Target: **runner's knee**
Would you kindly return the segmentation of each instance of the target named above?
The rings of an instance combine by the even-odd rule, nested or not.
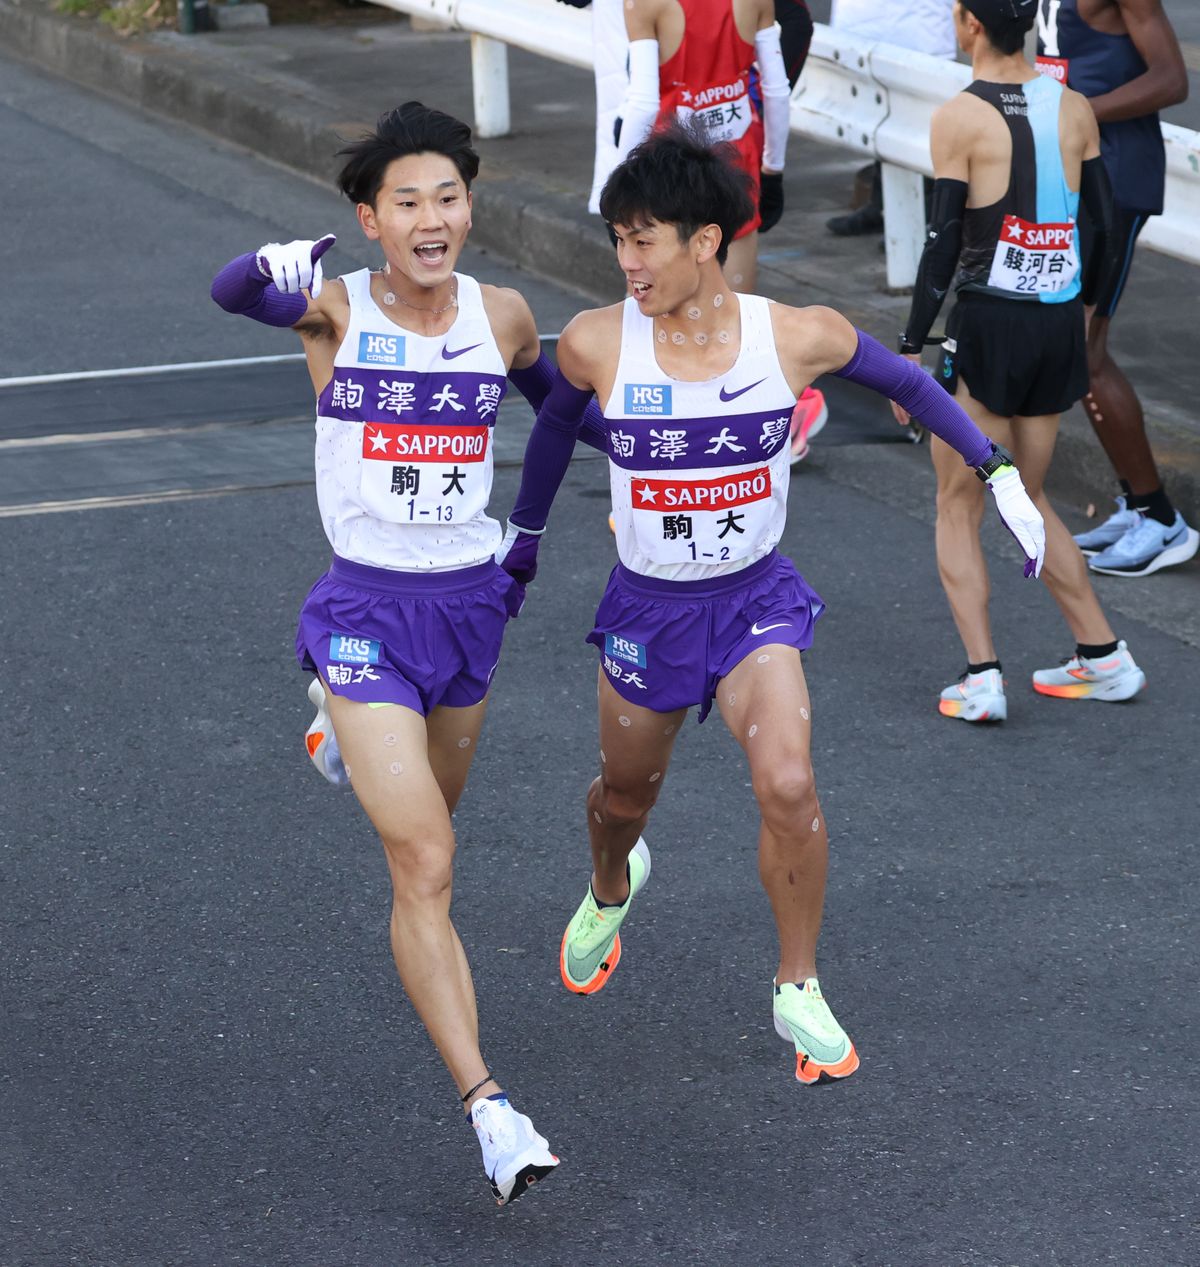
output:
[[[661,773],[656,777],[653,771],[647,774],[643,786],[632,780],[611,781],[607,776],[600,781],[594,801],[594,810],[608,827],[616,827],[633,824],[645,817],[656,803],[661,782]]]
[[[794,831],[798,821],[812,819],[816,802],[815,784],[811,762],[801,756],[775,762],[753,775],[753,788],[764,822],[773,831]]]
[[[429,838],[417,839],[410,836],[385,836],[383,842],[392,879],[395,901],[402,905],[424,902],[440,898],[450,889],[452,883],[454,844]]]

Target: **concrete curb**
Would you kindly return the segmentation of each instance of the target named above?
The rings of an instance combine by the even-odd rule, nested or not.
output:
[[[75,83],[213,134],[324,183],[335,172],[334,154],[343,141],[369,120],[331,120],[332,110],[227,64],[213,77],[210,64],[187,48],[188,40],[167,35],[124,40],[100,25],[54,14],[40,5],[0,0],[0,39],[7,51]],[[473,244],[503,256],[590,299],[612,303],[622,292],[609,244],[597,219],[581,215],[577,198],[489,156],[475,188],[481,213],[472,232]],[[1064,416],[1049,486],[1054,496],[1083,507],[1093,502],[1102,517],[1116,488],[1110,467],[1081,409]],[[1176,427],[1150,422],[1147,428],[1172,498],[1192,524],[1200,521],[1200,438]],[[894,334],[894,315],[859,295],[848,298],[865,327],[889,344]]]

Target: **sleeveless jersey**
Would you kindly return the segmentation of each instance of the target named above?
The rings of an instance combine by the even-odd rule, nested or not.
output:
[[[728,141],[736,147],[742,164],[757,172],[761,165],[763,141],[761,118],[750,96],[751,68],[755,59],[755,44],[744,41],[737,29],[731,0],[678,0],[685,16],[685,32],[680,47],[671,58],[660,66],[660,124],[674,116],[684,121],[697,115],[713,141]]]
[[[1039,0],[1037,69],[1090,98],[1112,91],[1144,73],[1147,68],[1130,36],[1101,33],[1088,25],[1078,13],[1078,0]],[[1165,151],[1157,112],[1136,118],[1100,124],[1102,153],[1113,190],[1114,202],[1127,210],[1149,214],[1162,214],[1165,188]]]
[[[653,320],[641,313],[632,297],[623,306],[621,351],[615,381],[604,412],[609,433],[610,483],[618,554],[625,567],[638,574],[674,581],[705,579],[741,570],[771,552],[783,535],[790,470],[789,425],[796,398],[779,365],[770,318],[769,299],[740,294],[741,346],[735,366],[715,379],[692,383],[668,377],[657,364]]]
[[[965,209],[957,289],[983,292],[1011,299],[1058,303],[1072,300],[1081,292],[1077,222],[1079,194],[1067,186],[1059,137],[1059,113],[1063,91],[1061,84],[1043,76],[1021,85],[974,81],[965,91],[991,104],[1001,115],[1011,134],[1012,152],[1009,187],[1001,199],[987,207]]]
[[[334,359],[334,373],[317,402],[315,466],[318,502],[325,531],[337,557],[374,567],[417,572],[449,571],[484,562],[493,555],[501,540],[500,525],[486,514],[493,476],[492,430],[507,383],[505,366],[484,309],[478,281],[457,273],[457,319],[447,333],[427,338],[399,327],[373,302],[369,269],[343,276],[350,303],[350,322]]]

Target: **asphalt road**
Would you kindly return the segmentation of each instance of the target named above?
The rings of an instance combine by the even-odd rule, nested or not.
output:
[[[799,472],[785,546],[830,606],[806,663],[813,694],[817,773],[833,846],[821,981],[862,1054],[862,1069],[843,1085],[802,1089],[770,1024],[773,929],[755,876],[753,803],[739,752],[718,721],[688,726],[649,832],[655,874],[627,924],[622,968],[600,997],[576,999],[557,982],[557,941],[588,877],[582,798],[595,767],[593,651],[581,642],[613,557],[601,464],[582,460],[568,475],[526,611],[510,632],[479,757],[459,815],[455,918],[475,971],[488,1059],[564,1160],[547,1184],[510,1210],[494,1209],[450,1084],[396,983],[386,942],[387,876],[377,843],[351,796],[328,789],[302,755],[308,708],[291,649],[296,608],[327,557],[306,472],[309,438],[305,373],[300,365],[0,391],[0,518],[6,741],[0,748],[0,1219],[3,1267],[330,1267],[444,1264],[790,1264],[799,1259],[873,1267],[1190,1264],[1200,1258],[1196,1189],[1195,758],[1200,658],[1159,597],[1195,610],[1194,576],[1111,594],[1151,688],[1126,707],[1043,701],[1023,687],[1030,671],[1070,650],[1054,608],[993,530],[995,612],[1010,688],[1010,722],[985,731],[940,719],[935,694],[962,665],[933,564],[926,465],[859,394],[838,394],[820,455]],[[365,263],[348,210],[318,187],[5,63],[0,110],[12,171],[1,254],[10,322],[0,346],[0,375],[26,375],[290,352],[287,336],[223,316],[206,299],[207,280],[225,258],[274,237],[343,231],[332,269]],[[575,297],[476,255],[464,267],[523,288],[550,331],[580,305]],[[524,414],[512,405],[494,506],[511,504]]]

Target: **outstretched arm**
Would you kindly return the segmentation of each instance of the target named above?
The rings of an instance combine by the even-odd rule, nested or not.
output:
[[[545,353],[540,351],[534,363],[520,369],[514,364],[507,377],[537,413],[541,410],[555,381],[557,370]],[[607,429],[598,404],[591,398],[586,407],[577,439],[602,453],[607,453]]]
[[[287,244],[269,243],[258,250],[235,258],[215,276],[210,292],[213,300],[227,312],[247,316],[262,323],[280,327],[294,327],[304,321],[322,290],[323,280],[320,258],[336,240],[335,235],[329,234],[315,241],[299,240]],[[311,300],[304,295],[303,290],[310,290]]]
[[[520,487],[496,561],[518,581],[526,584],[536,576],[538,547],[545,528],[551,506],[567,470],[593,394],[586,360],[576,342],[581,342],[577,317],[564,331],[558,344],[559,367],[546,391],[526,447]]]
[[[993,493],[1002,520],[1026,555],[1025,576],[1040,576],[1045,548],[1044,520],[1027,494],[1009,454],[984,435],[956,401],[910,360],[895,354],[831,310],[816,310],[819,354],[827,363],[818,368],[870,388],[899,404],[961,455]]]

